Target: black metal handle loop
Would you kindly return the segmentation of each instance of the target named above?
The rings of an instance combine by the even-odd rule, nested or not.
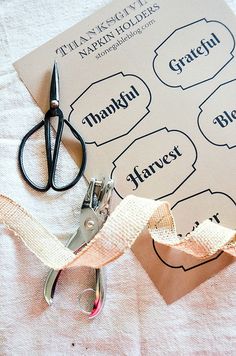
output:
[[[23,138],[20,144],[18,154],[18,159],[20,171],[25,181],[34,189],[41,192],[45,192],[49,190],[50,189],[49,180],[46,185],[47,186],[41,187],[39,186],[34,183],[27,174],[25,169],[24,166],[24,151],[25,145],[29,138],[37,131],[43,126],[45,125],[45,121],[43,119],[39,124],[35,125]]]
[[[78,173],[72,182],[62,187],[57,187],[54,182],[54,176],[52,177],[51,186],[55,191],[64,191],[69,189],[73,187],[81,178],[85,170],[86,165],[87,161],[87,155],[85,142],[81,136],[70,123],[68,120],[64,120],[64,122],[70,129],[75,138],[79,141],[81,146],[82,152],[82,160],[80,168]],[[55,175],[55,171],[54,169],[54,173]]]

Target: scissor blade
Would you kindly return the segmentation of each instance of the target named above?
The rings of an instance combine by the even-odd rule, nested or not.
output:
[[[47,303],[50,305],[52,304],[54,294],[56,287],[57,282],[61,271],[57,271],[53,269],[51,269],[47,277],[46,281],[44,285],[44,297]],[[71,237],[66,245],[68,248],[75,252],[77,251],[85,245],[85,242],[82,234],[80,229],[78,229],[76,233]]]
[[[55,100],[59,103],[59,73],[58,68],[56,60],[54,63],[52,75],[51,81],[50,94],[50,103]]]

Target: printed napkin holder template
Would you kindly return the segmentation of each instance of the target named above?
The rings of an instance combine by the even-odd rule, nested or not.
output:
[[[236,70],[235,53],[236,19],[223,0],[196,1],[192,0],[140,0],[132,1],[115,1],[92,16],[61,34],[15,63],[19,75],[42,110],[47,110],[47,96],[44,88],[48,86],[52,62],[57,59],[61,74],[62,108],[65,115],[81,134],[87,145],[88,155],[87,178],[107,175],[115,180],[115,204],[129,193],[154,199],[164,199],[170,202],[176,220],[178,233],[183,236],[197,227],[199,223],[208,218],[215,223],[235,229],[236,207],[235,181],[236,175],[235,161],[236,155]],[[145,233],[134,244],[133,251],[167,302],[171,303],[185,294],[232,262],[233,258],[221,252],[203,262],[183,253],[157,244]],[[69,153],[78,161],[78,155],[76,147]],[[64,143],[69,142],[65,135]]]

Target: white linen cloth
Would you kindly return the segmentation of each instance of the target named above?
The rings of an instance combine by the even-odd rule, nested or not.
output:
[[[130,355],[236,355],[236,294],[235,263],[201,285],[191,293],[168,307],[133,255],[129,253],[107,267],[107,298],[104,310],[97,319],[90,321],[78,311],[77,297],[80,291],[90,285],[90,271],[84,268],[62,272],[52,306],[48,307],[43,298],[43,285],[48,271],[34,255],[29,252],[19,239],[0,225],[0,355]],[[49,192],[45,194],[35,192],[25,184],[20,175],[17,164],[17,154],[20,141],[24,134],[34,125],[42,119],[43,115],[19,79],[12,65],[14,61],[95,11],[99,7],[110,2],[109,0],[37,0],[0,0],[0,191],[18,201],[49,230],[64,241],[77,229],[79,222],[79,209],[86,189],[85,180],[80,181],[74,188],[64,193]],[[76,171],[76,166],[63,148],[62,153],[63,163],[68,171]],[[29,163],[30,169],[35,170],[39,162],[33,152]],[[236,0],[228,1],[236,13]]]

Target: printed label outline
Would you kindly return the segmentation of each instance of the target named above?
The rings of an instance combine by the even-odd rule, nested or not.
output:
[[[115,162],[132,146],[135,142],[146,137],[166,129],[167,133],[174,132],[178,132],[186,136],[193,146],[193,147],[195,151],[195,160],[192,165],[191,165],[193,169],[191,173],[185,178],[183,182],[179,184],[177,188],[172,192],[168,194],[154,199],[154,200],[158,200],[174,194],[190,177],[196,170],[195,165],[198,159],[198,153],[197,148],[193,141],[187,134],[180,130],[174,129],[170,129],[170,131],[167,127],[163,127],[163,128],[153,131],[150,133],[141,136],[134,139],[112,162],[113,166],[114,166],[110,174],[110,178],[112,179],[112,176],[117,166]],[[114,186],[114,191],[115,191],[119,198],[124,199],[118,192]]]
[[[200,117],[201,115],[204,111],[202,107],[221,87],[230,83],[235,82],[236,84],[236,78],[231,80],[230,80],[219,85],[204,101],[199,105],[199,109],[200,111],[198,115],[197,121],[198,127],[201,133],[208,142],[216,146],[223,147],[225,146],[229,148],[227,149],[232,149],[236,147],[236,143],[234,146],[230,147],[229,146],[226,142],[226,144],[218,144],[213,142],[208,138],[207,137],[202,130],[200,124]]]
[[[145,81],[140,77],[138,75],[132,74],[124,74],[122,70],[118,72],[96,81],[90,84],[89,87],[82,92],[70,105],[71,110],[68,117],[68,121],[70,122],[70,118],[74,110],[73,106],[76,102],[78,100],[93,86],[106,80],[121,74],[123,77],[130,76],[137,78],[144,84],[147,89],[149,93],[149,103],[145,106],[146,111],[145,115],[136,122],[126,133],[109,140],[100,144],[98,144],[94,141],[90,142],[84,142],[88,145],[92,145],[93,144],[99,147],[106,144],[125,136],[126,136],[150,113],[150,109],[149,108],[151,104],[152,100],[152,93],[149,87]]]
[[[184,267],[184,265],[174,266],[165,261],[160,255],[157,250],[157,248],[155,244],[155,242],[152,238],[152,243],[153,249],[155,253],[162,263],[166,265],[167,267],[175,269],[181,269],[185,272],[187,272],[195,268],[197,268],[207,263],[214,261],[220,257],[224,252],[225,251],[221,251],[214,257],[209,259],[209,260],[201,262],[197,264],[187,268]],[[220,192],[218,191],[214,192],[209,188],[180,200],[174,204],[171,208],[172,211],[178,204],[190,199],[191,199],[197,196],[205,193],[210,192],[211,195],[218,194],[224,195],[225,196],[232,201],[236,208],[236,203],[232,197],[231,197],[226,193]]]
[[[155,56],[152,64],[153,70],[157,78],[165,85],[172,88],[181,88],[182,90],[186,90],[198,85],[202,84],[215,78],[235,57],[233,53],[235,49],[236,42],[233,34],[231,31],[225,24],[218,20],[207,20],[206,18],[202,18],[198,20],[186,25],[180,27],[174,30],[158,47],[154,50]],[[183,29],[184,28],[195,24],[201,21],[205,21],[207,23],[213,22],[218,23],[224,26],[229,32],[233,39],[233,48],[230,53],[231,57],[223,66],[222,68],[215,73],[215,75],[207,79],[194,84],[184,88],[183,89],[182,85],[170,85],[164,82],[158,75],[155,69],[155,64],[154,66],[155,61],[158,56],[157,50],[176,32]]]

